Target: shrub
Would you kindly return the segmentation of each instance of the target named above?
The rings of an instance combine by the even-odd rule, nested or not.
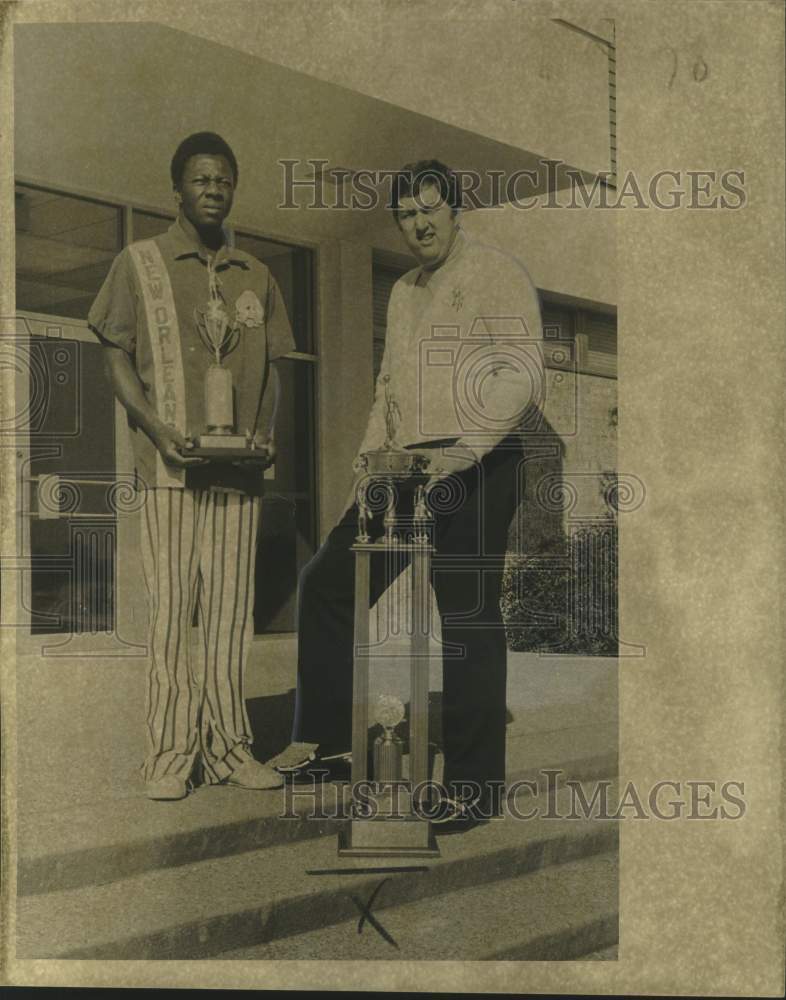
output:
[[[563,545],[532,555],[509,555],[502,586],[501,608],[506,630],[510,650],[616,656],[618,647],[617,529],[615,520],[610,518],[599,523],[574,528]]]

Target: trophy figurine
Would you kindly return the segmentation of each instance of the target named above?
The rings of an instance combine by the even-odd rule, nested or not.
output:
[[[395,440],[397,427],[401,420],[401,415],[399,407],[392,395],[390,388],[390,376],[386,375],[383,380],[385,384],[385,395],[386,411],[385,415],[386,431],[386,438],[383,447],[387,450],[393,450],[398,449]]]
[[[420,544],[430,544],[429,529],[429,522],[433,519],[426,501],[427,489],[425,485],[421,483],[417,486],[415,494],[413,519],[414,529],[414,542]]]
[[[358,489],[358,532],[355,541],[362,544],[368,544],[371,540],[368,531],[368,524],[370,513],[368,506],[366,488],[366,484],[361,483]]]
[[[205,430],[195,440],[196,447],[188,454],[215,460],[235,461],[239,459],[254,457],[256,449],[250,434],[235,434],[232,372],[223,365],[223,359],[237,347],[241,332],[241,323],[228,317],[213,266],[208,262],[209,295],[206,307],[194,309],[194,317],[201,341],[211,356],[211,362],[205,375],[204,394]]]

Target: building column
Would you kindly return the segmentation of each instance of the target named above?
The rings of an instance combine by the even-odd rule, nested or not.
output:
[[[340,516],[353,479],[352,464],[364,433],[373,395],[372,251],[370,247],[346,241],[333,240],[322,243],[318,248],[319,354],[317,467],[319,487],[319,541],[324,539]]]

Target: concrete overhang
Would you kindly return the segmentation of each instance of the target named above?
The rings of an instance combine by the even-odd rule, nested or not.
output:
[[[522,148],[185,32],[158,23],[16,24],[15,29],[15,147],[17,176],[161,208],[173,206],[167,166],[178,141],[190,132],[207,129],[219,132],[230,142],[240,162],[240,182],[233,214],[236,221],[269,233],[312,241],[328,238],[346,238],[374,228],[386,212],[382,197],[374,210],[337,210],[342,186],[329,177],[332,169],[391,171],[414,159],[437,157],[459,170],[475,172],[484,180],[476,196],[491,202],[491,172],[497,172],[503,201],[506,179],[519,172],[518,194],[544,194],[548,183],[565,186],[567,169],[591,183],[593,175],[576,167],[548,168],[544,150]],[[296,176],[311,176],[307,160],[327,161],[320,187],[326,209],[288,209],[280,207],[286,201],[282,160],[297,160]],[[303,188],[295,199],[315,200]]]

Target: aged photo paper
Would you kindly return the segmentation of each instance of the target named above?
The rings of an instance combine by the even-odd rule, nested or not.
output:
[[[0,441],[2,504],[2,902],[0,980],[5,985],[780,997],[784,984],[783,795],[784,4],[778,0],[192,0],[23,0],[0,4]]]

